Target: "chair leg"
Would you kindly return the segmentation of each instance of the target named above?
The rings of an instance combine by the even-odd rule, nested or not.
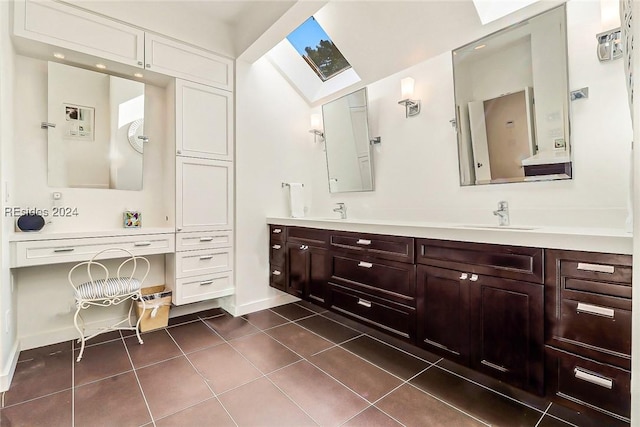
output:
[[[82,358],[85,346],[84,326],[84,322],[82,318],[79,314],[81,309],[82,309],[80,305],[78,305],[78,307],[74,316],[74,324],[80,336],[79,340],[81,343],[81,348],[78,356],[76,360],[76,362],[80,362],[81,358]],[[81,329],[78,324],[78,317],[80,317],[80,319],[83,323],[83,328]]]
[[[138,301],[142,302],[142,315],[139,316],[137,321],[136,324],[136,333],[139,343],[142,344],[144,343],[141,337],[140,332],[140,325],[142,318],[145,313],[146,307],[145,301],[142,297],[140,293],[139,295],[139,299]],[[133,308],[133,304],[137,301],[132,301],[132,306]]]

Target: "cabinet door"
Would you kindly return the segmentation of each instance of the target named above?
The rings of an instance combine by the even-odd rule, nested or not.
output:
[[[296,243],[287,243],[288,275],[288,281],[286,289],[287,292],[300,298],[304,297],[306,293],[307,284],[309,280],[310,262],[310,254],[308,246]]]
[[[485,276],[480,276],[477,280],[469,282],[470,296],[471,367],[517,387],[543,395],[544,357],[543,285]]]
[[[419,265],[417,269],[417,315],[418,319],[417,336],[418,344],[424,348],[465,365],[469,364],[469,280],[459,271],[438,268]]]
[[[233,161],[233,100],[232,93],[204,85],[177,79],[176,84],[176,147],[177,155]]]
[[[231,162],[218,161],[212,160],[177,157],[176,172],[176,223],[177,231],[186,231],[229,230],[233,229],[233,171]]]
[[[307,289],[307,298],[318,304],[323,305],[325,304],[328,280],[330,276],[330,258],[328,250],[326,249],[314,247],[309,247],[309,271]]]
[[[155,72],[216,87],[230,91],[233,90],[233,61],[202,49],[191,46],[151,33],[145,33],[145,67]]]
[[[110,60],[142,68],[144,56],[144,32],[140,30],[83,10],[60,3],[51,1],[41,1],[23,0],[15,2],[14,17],[14,31],[15,35],[59,47],[88,54],[98,58]]]

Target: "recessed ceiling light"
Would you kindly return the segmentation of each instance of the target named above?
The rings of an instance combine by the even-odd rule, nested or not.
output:
[[[100,69],[106,69],[107,67],[106,65],[99,63],[95,65],[97,66],[96,67]]]
[[[64,59],[65,57],[65,55],[61,53],[56,52],[52,55],[56,58],[60,59]]]
[[[478,50],[483,48],[487,46],[483,44],[481,45],[477,45],[479,46],[474,47],[474,50]]]
[[[143,78],[143,74],[141,73],[134,73],[134,77],[141,78]]]

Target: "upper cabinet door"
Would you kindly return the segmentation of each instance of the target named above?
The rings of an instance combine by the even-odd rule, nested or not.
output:
[[[176,80],[176,149],[178,155],[193,157],[233,161],[233,98],[230,92],[183,80]]]
[[[14,35],[49,44],[55,46],[142,68],[144,59],[144,32],[140,30],[76,8],[60,3],[49,1],[17,0],[15,4],[14,15]]]
[[[233,91],[233,60],[221,57],[205,50],[194,47],[154,34],[146,33],[145,40],[145,67],[152,71],[179,78],[212,86],[229,91]]]

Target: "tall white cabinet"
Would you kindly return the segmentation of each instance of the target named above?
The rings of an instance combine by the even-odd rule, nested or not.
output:
[[[233,143],[233,94],[224,83],[217,87],[180,79],[175,81],[176,205],[175,219],[178,244],[174,261],[168,263],[167,282],[173,293],[173,304],[180,305],[233,294],[233,210],[234,196]]]

